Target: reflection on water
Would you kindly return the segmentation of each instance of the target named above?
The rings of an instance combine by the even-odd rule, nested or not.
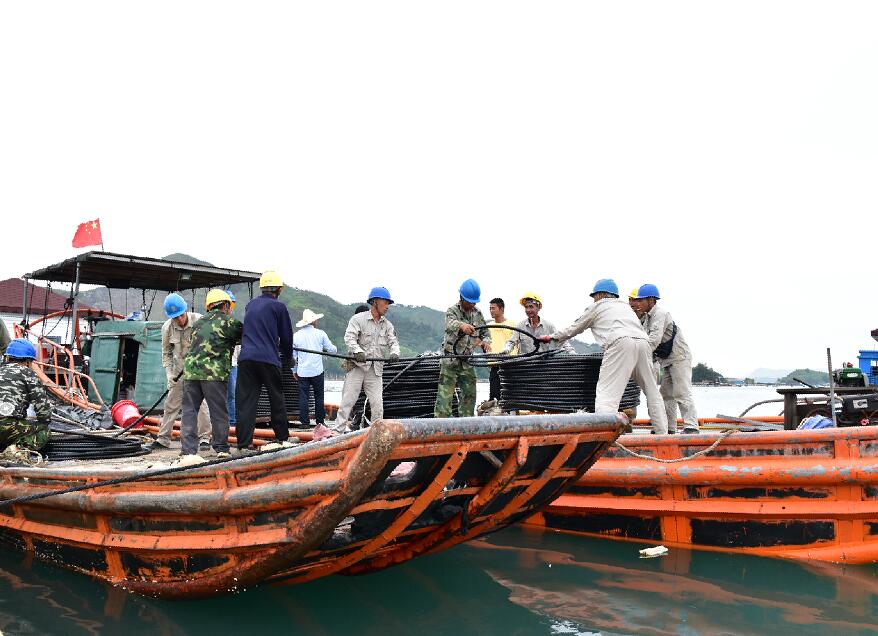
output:
[[[330,578],[299,586],[257,588],[223,598],[180,602],[142,598],[13,553],[0,552],[0,629],[5,634],[212,634],[271,633],[384,635],[416,632],[419,636],[485,634],[877,634],[878,567],[818,565],[720,553],[676,550],[659,559],[638,559],[638,545],[511,528],[478,542],[368,576]]]

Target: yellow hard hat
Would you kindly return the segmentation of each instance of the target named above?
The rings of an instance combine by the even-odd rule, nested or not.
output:
[[[260,279],[259,286],[260,288],[269,287],[283,287],[283,282],[279,274],[273,270],[267,270],[262,275]]]
[[[208,309],[214,304],[222,302],[228,302],[231,304],[231,299],[226,291],[219,289],[212,289],[207,294],[205,301],[205,308]]]
[[[639,297],[639,287],[635,287],[630,291],[629,296],[630,299],[638,299]]]
[[[520,305],[524,307],[526,300],[531,299],[542,305],[542,301],[540,296],[535,293],[531,292],[526,292],[520,299]]]

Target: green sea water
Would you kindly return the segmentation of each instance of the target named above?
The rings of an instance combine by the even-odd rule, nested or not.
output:
[[[695,634],[878,634],[878,567],[815,564],[703,551],[671,550],[666,557],[639,559],[638,544],[511,528],[475,542],[373,574],[354,577],[334,576],[298,586],[252,588],[234,595],[205,600],[165,601],[143,598],[13,552],[0,552],[0,630],[5,634],[115,634],[134,635],[231,634],[379,635],[398,634],[430,635]]]

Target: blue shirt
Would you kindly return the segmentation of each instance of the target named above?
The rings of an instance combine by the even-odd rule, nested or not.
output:
[[[240,355],[238,361],[251,361],[272,364],[281,368],[281,359],[292,360],[292,323],[286,305],[267,292],[249,302],[246,307]]]
[[[333,353],[337,353],[337,347],[332,344],[325,332],[311,325],[307,325],[294,334],[294,347]],[[296,366],[294,370],[300,377],[316,377],[324,372],[323,356],[316,354],[298,351],[294,351],[294,355]]]

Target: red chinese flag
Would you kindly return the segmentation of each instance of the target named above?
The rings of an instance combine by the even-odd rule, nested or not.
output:
[[[78,248],[95,245],[103,245],[99,218],[94,220],[79,224],[78,228],[72,240],[72,247]]]

